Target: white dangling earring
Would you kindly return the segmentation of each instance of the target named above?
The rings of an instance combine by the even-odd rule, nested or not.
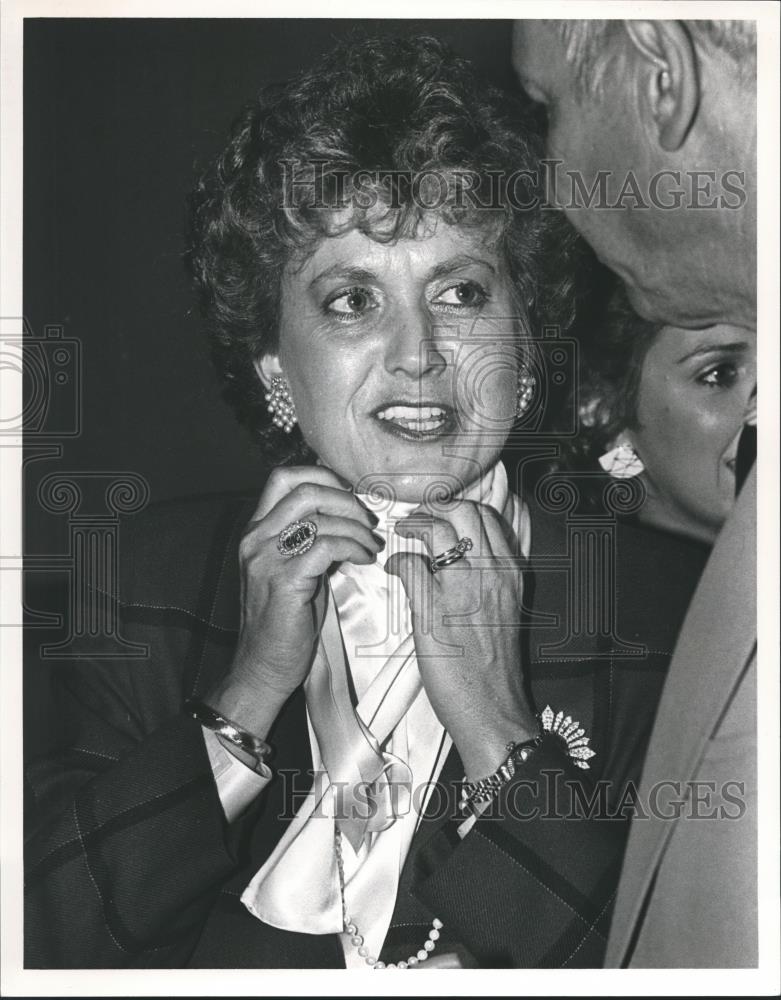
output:
[[[620,479],[626,479],[635,477],[644,471],[644,464],[631,444],[623,442],[601,456],[598,460],[600,465],[605,472],[613,478]]]
[[[268,411],[272,416],[272,422],[286,433],[290,433],[297,422],[294,406],[287,383],[281,375],[272,375],[271,380],[271,388],[265,395]]]
[[[516,399],[515,418],[520,419],[529,407],[532,401],[536,387],[536,380],[534,374],[523,364],[519,371]]]

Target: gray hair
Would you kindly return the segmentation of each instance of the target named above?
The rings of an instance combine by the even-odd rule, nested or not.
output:
[[[618,19],[596,20],[560,20],[547,22],[555,27],[564,43],[567,61],[575,67],[578,81],[584,92],[594,95],[601,92],[603,79],[607,68],[622,51],[610,45],[619,36],[628,37],[624,31],[624,22]],[[689,20],[681,22],[689,32],[696,47],[717,49],[727,54],[735,62],[740,81],[744,83],[756,80],[756,22],[745,20]]]

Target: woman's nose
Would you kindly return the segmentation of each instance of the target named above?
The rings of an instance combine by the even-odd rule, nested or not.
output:
[[[403,374],[410,378],[419,379],[426,375],[439,374],[446,369],[448,350],[441,345],[447,331],[442,326],[442,320],[431,316],[428,310],[413,306],[398,309],[390,318],[386,341],[385,366],[388,372],[394,375]]]

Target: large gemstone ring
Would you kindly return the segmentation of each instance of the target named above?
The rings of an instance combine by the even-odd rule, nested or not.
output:
[[[317,536],[317,525],[310,520],[290,522],[278,535],[277,546],[280,552],[286,556],[298,556],[308,551],[312,546]]]
[[[434,574],[439,570],[456,562],[464,558],[466,552],[472,549],[473,545],[472,541],[468,536],[464,536],[458,541],[456,545],[437,556],[433,557],[430,565],[431,573]]]

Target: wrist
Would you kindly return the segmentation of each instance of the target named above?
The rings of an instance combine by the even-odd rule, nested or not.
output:
[[[469,780],[466,776],[462,785],[462,794],[461,809],[472,809],[473,814],[479,815],[485,807],[499,795],[503,787],[513,780],[515,774],[540,747],[542,740],[542,731],[541,726],[534,737],[523,741],[508,742],[505,749],[507,755],[504,760],[494,772],[476,781]]]
[[[266,739],[272,726],[289,696],[254,683],[248,683],[246,679],[231,674],[205,695],[204,701],[220,715],[225,717],[262,740]]]
[[[483,725],[475,725],[474,719],[468,730],[460,740],[452,734],[460,755],[467,780],[471,782],[477,781],[495,772],[507,758],[507,744],[512,743],[522,743],[535,738],[539,734],[540,724],[530,709],[526,708],[511,717],[494,717]]]

